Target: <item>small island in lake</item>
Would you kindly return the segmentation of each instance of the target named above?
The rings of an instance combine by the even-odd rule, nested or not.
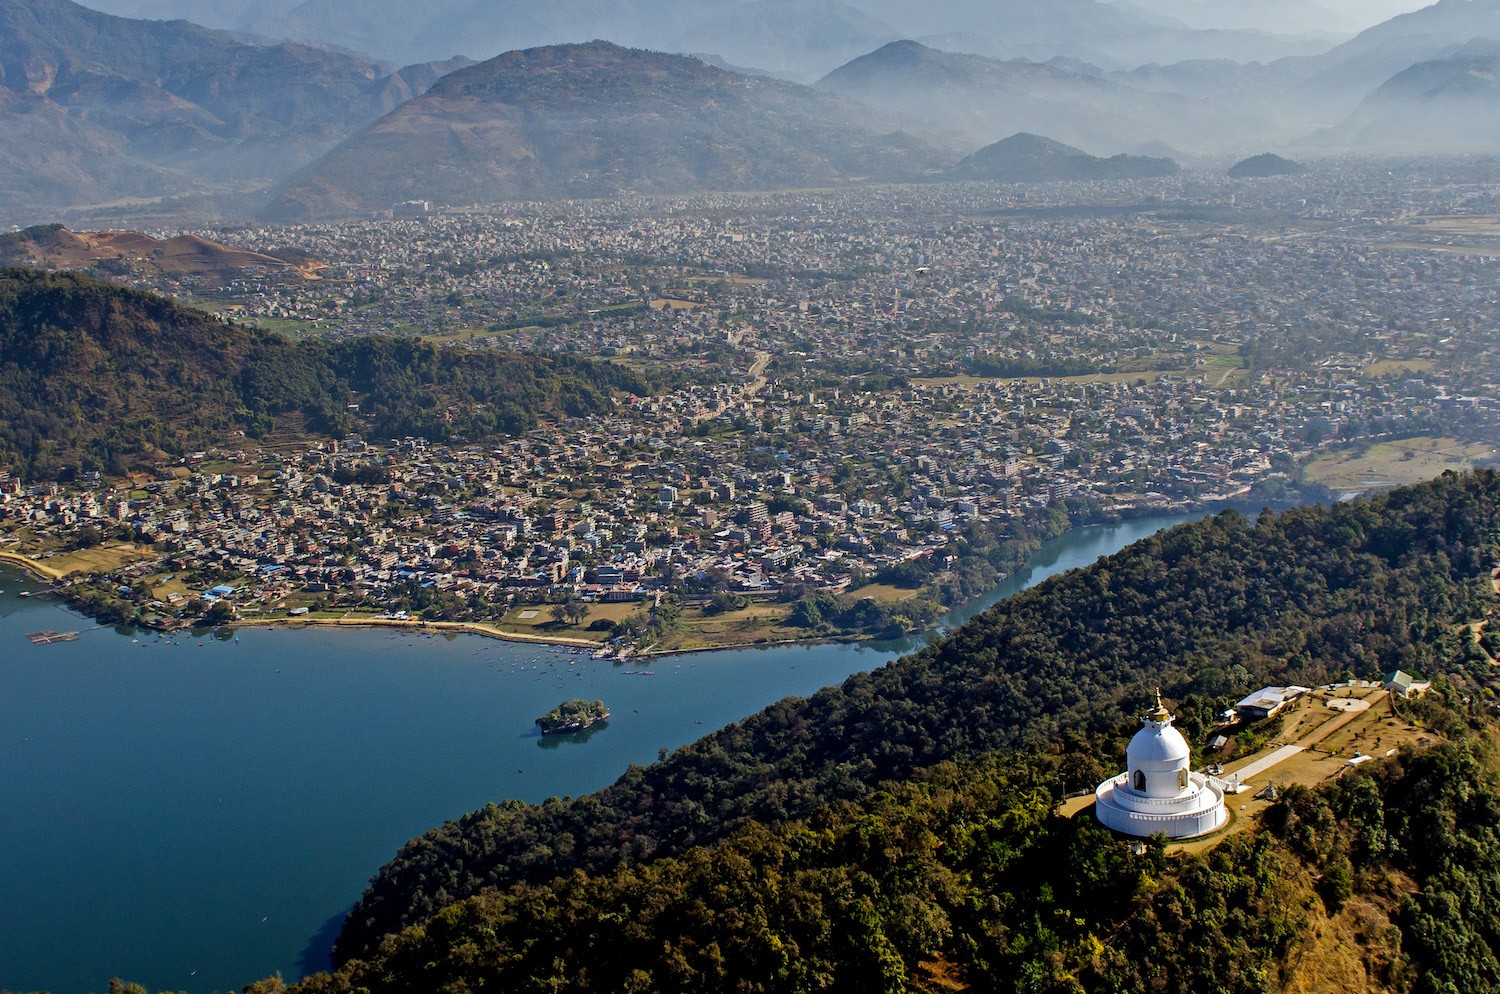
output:
[[[543,735],[581,731],[610,717],[610,712],[602,701],[596,700],[591,702],[579,699],[574,699],[564,702],[545,715],[536,719],[536,723],[540,728]]]

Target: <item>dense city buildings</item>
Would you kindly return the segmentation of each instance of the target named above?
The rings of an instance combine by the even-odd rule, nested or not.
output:
[[[246,275],[223,286],[154,285],[236,319],[300,335],[421,334],[449,347],[584,354],[671,373],[654,397],[618,397],[612,414],[548,424],[515,439],[237,438],[185,459],[164,459],[159,478],[5,486],[0,513],[11,549],[64,555],[89,540],[129,544],[95,592],[135,619],[325,616],[462,620],[509,632],[673,648],[815,635],[898,634],[924,626],[1022,563],[1039,539],[1076,525],[1142,514],[1335,496],[1493,459],[1500,421],[1495,328],[1500,191],[1462,163],[1352,166],[1244,184],[1194,173],[1152,182],[1034,187],[967,185],[779,195],[515,205],[343,224],[202,231],[197,234],[298,262],[304,275]]]

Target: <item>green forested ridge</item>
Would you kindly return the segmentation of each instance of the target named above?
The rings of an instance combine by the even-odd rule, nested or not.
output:
[[[235,327],[167,300],[74,275],[0,268],[0,461],[30,478],[48,478],[85,468],[122,472],[134,457],[157,448],[172,453],[223,439],[232,428],[254,435],[270,430],[274,419],[289,418],[302,429],[318,432],[360,431],[379,437],[475,438],[524,430],[541,418],[599,413],[610,408],[612,390],[643,394],[649,387],[639,374],[615,365],[573,359],[437,348],[418,340],[371,337],[342,343],[292,342],[275,335]],[[358,417],[345,409],[353,402],[361,405]]]
[[[746,826],[712,847],[594,875],[578,870],[539,886],[518,885],[471,898],[384,942],[371,959],[296,984],[294,994],[503,991],[666,992],[850,991],[1145,992],[1248,994],[1306,989],[1309,975],[1351,991],[1472,994],[1500,987],[1500,837],[1500,793],[1492,738],[1453,692],[1441,706],[1456,740],[1355,771],[1315,791],[1295,787],[1257,831],[1231,836],[1208,853],[1167,860],[1159,843],[1138,855],[1091,819],[1055,816],[1066,758],[1034,754],[941,764],[905,784],[884,784],[860,802],[838,802],[804,820]],[[1358,945],[1358,964],[1325,962],[1324,936]],[[279,980],[248,987],[249,994],[279,992]]]
[[[1177,702],[1181,723],[1191,736],[1226,702],[1261,682],[1316,682],[1398,668],[1488,681],[1489,663],[1455,627],[1458,621],[1482,617],[1496,599],[1489,583],[1500,534],[1500,478],[1488,471],[1438,480],[1369,500],[1260,515],[1253,523],[1233,511],[1155,536],[1089,568],[1062,575],[1002,603],[947,637],[902,661],[802,700],[785,700],[586,797],[534,805],[492,805],[410,842],[378,876],[347,922],[336,952],[341,960],[370,955],[384,937],[490,887],[548,886],[576,871],[600,876],[716,842],[754,822],[772,826],[811,816],[827,804],[868,799],[881,781],[906,779],[925,767],[1006,748],[1069,753],[1056,773],[1068,787],[1092,786],[1106,768],[1081,746],[1102,741],[1123,745],[1150,688],[1159,684]]]

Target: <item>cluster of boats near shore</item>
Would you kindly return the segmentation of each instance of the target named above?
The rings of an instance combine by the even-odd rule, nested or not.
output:
[[[605,646],[591,654],[591,658],[596,660],[613,659],[622,663],[634,653],[634,647],[628,646],[619,649],[617,654],[615,647]],[[622,670],[623,675],[654,676],[655,672],[651,670],[639,669],[635,670]],[[576,654],[587,650],[576,648],[570,651]]]

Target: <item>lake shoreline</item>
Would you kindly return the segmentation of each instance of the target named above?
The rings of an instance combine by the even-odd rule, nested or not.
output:
[[[13,565],[36,578],[53,584],[64,579],[65,574],[46,566],[34,559],[19,553],[0,551],[0,563]]]
[[[290,629],[395,630],[417,634],[473,635],[505,642],[553,647],[557,649],[599,651],[605,644],[595,640],[557,635],[543,635],[507,631],[484,621],[435,621],[373,617],[333,618],[278,617],[270,618],[240,618],[212,628],[231,631],[237,628]],[[874,633],[860,633],[838,636],[822,635],[665,649],[633,650],[626,659],[644,660],[739,650],[829,646],[860,646],[875,643],[894,644]],[[906,646],[900,652],[914,651],[952,628],[955,614],[966,618],[987,609],[989,601],[1013,575],[1008,573],[998,576],[995,584],[986,591],[959,604],[948,605],[941,620],[929,629],[913,631],[897,642]],[[0,551],[0,565],[10,564],[51,585],[70,609],[79,610],[66,589],[59,586],[68,576],[24,554]],[[1051,541],[1156,515],[1125,515],[1116,520],[1079,524],[1043,541]],[[1204,507],[1184,512],[1170,512],[1163,516],[1189,520],[1212,511]],[[185,618],[186,624],[150,629],[166,632],[203,629]],[[1040,550],[1035,550],[1015,575],[1026,573],[1035,565]],[[613,662],[622,662],[619,656],[600,657]]]
[[[600,648],[600,643],[584,639],[553,636],[530,635],[506,632],[481,622],[457,622],[369,618],[337,619],[271,618],[267,619],[238,619],[221,627],[228,629],[251,627],[271,629],[337,628],[350,629],[392,629],[429,634],[469,634],[509,642],[555,646],[561,648]]]
[[[270,630],[324,628],[354,630],[394,629],[419,634],[466,634],[521,644],[547,645],[560,648],[597,650],[603,646],[598,642],[561,636],[545,636],[506,632],[480,622],[453,622],[367,618],[345,619],[323,619],[276,618],[237,620],[221,627],[227,630],[248,627]],[[782,648],[792,646],[857,645],[880,640],[876,637],[856,635],[842,638],[826,637],[738,643],[663,650],[646,650],[630,654],[626,659],[652,659],[747,649]],[[621,661],[614,656],[605,658],[612,662]]]
[[[679,648],[632,650],[626,658],[642,660],[740,650],[828,646],[899,645],[902,653],[914,651],[991,606],[1012,576],[1028,573],[1036,564],[1041,545],[1095,529],[1117,527],[1133,521],[1159,517],[1177,519],[1177,523],[1195,519],[1229,508],[1249,510],[1244,503],[1231,502],[1157,514],[1141,513],[1121,514],[1113,520],[1093,521],[1075,525],[1056,535],[1047,535],[1015,573],[1001,573],[990,588],[962,602],[945,606],[943,616],[929,629],[910,631],[904,638],[894,641],[872,632],[749,641]],[[591,654],[605,647],[603,642],[585,638],[508,631],[486,621],[435,621],[373,617],[335,618],[278,617],[270,618],[240,618],[212,628],[229,631],[240,627],[269,629],[391,629],[420,634],[468,634],[510,643],[547,646],[573,651],[586,650]],[[11,565],[48,584],[72,610],[82,610],[64,582],[68,575],[21,553],[0,551],[0,565]],[[204,628],[182,618],[175,624],[146,625],[148,629],[166,633]],[[599,658],[621,663],[620,657],[613,655]]]

